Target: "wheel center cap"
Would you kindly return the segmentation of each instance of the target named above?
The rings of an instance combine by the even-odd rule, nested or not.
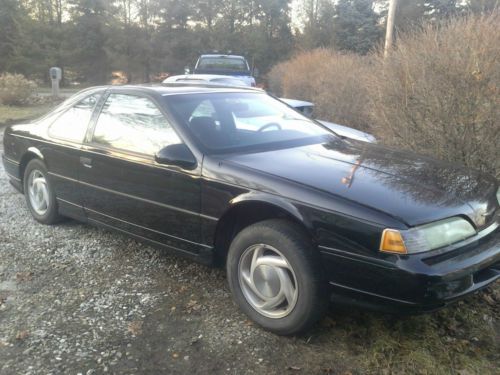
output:
[[[259,265],[254,271],[253,280],[254,278],[254,284],[261,294],[268,298],[276,296],[280,290],[280,282],[279,277],[274,267],[266,265]]]

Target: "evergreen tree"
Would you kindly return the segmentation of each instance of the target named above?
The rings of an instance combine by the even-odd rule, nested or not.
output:
[[[340,50],[350,51],[362,54],[365,54],[377,44],[382,36],[384,31],[379,22],[379,15],[374,11],[374,0],[339,0],[335,7],[334,30],[333,38],[335,47]]]
[[[16,0],[2,0],[2,3],[0,7],[0,73],[3,71],[19,71],[16,65],[19,61],[21,57],[19,52],[24,41],[22,31],[22,26],[25,20],[24,10]]]
[[[186,65],[193,66],[200,53],[216,50],[243,54],[263,73],[279,61],[287,58],[297,49],[325,47],[365,54],[377,45],[383,36],[387,0],[301,0],[302,25],[292,34],[291,5],[293,0],[0,0],[0,72],[9,71],[22,73],[30,77],[48,81],[48,69],[52,66],[61,66],[65,72],[64,77],[81,82],[102,84],[108,82],[113,70],[124,71],[130,81],[148,81],[159,72],[181,73]],[[438,22],[443,19],[468,12],[491,12],[498,4],[498,0],[400,0],[396,17],[396,30],[408,32],[423,22]]]
[[[111,9],[111,4],[104,0],[70,0],[70,10],[74,26],[72,32],[67,40],[66,48],[72,48],[73,51],[71,64],[82,74],[82,79],[91,83],[101,83],[106,82],[109,74],[106,46],[108,39],[107,19],[112,14]]]

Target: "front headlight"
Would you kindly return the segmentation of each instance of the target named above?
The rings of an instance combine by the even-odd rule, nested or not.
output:
[[[410,254],[419,253],[435,249],[458,242],[476,234],[475,230],[469,222],[461,218],[455,217],[405,230],[384,229],[380,245],[380,251],[403,254]]]

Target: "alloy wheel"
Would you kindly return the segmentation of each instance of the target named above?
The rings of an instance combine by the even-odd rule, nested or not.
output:
[[[35,169],[30,172],[28,183],[28,190],[29,200],[34,211],[37,215],[43,216],[48,210],[50,201],[49,192],[46,179],[42,172],[36,169]]]
[[[248,303],[258,312],[266,317],[278,319],[289,315],[295,306],[298,298],[298,285],[294,270],[284,255],[275,248],[269,245],[263,244],[257,244],[251,246],[244,251],[239,261],[238,274],[239,283],[244,296]]]

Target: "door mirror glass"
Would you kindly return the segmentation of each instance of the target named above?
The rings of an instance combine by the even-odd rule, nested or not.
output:
[[[184,169],[192,170],[196,167],[197,163],[196,159],[189,149],[185,144],[172,144],[165,147],[158,152],[155,156],[155,161],[160,164],[171,165],[175,165],[180,167]]]

